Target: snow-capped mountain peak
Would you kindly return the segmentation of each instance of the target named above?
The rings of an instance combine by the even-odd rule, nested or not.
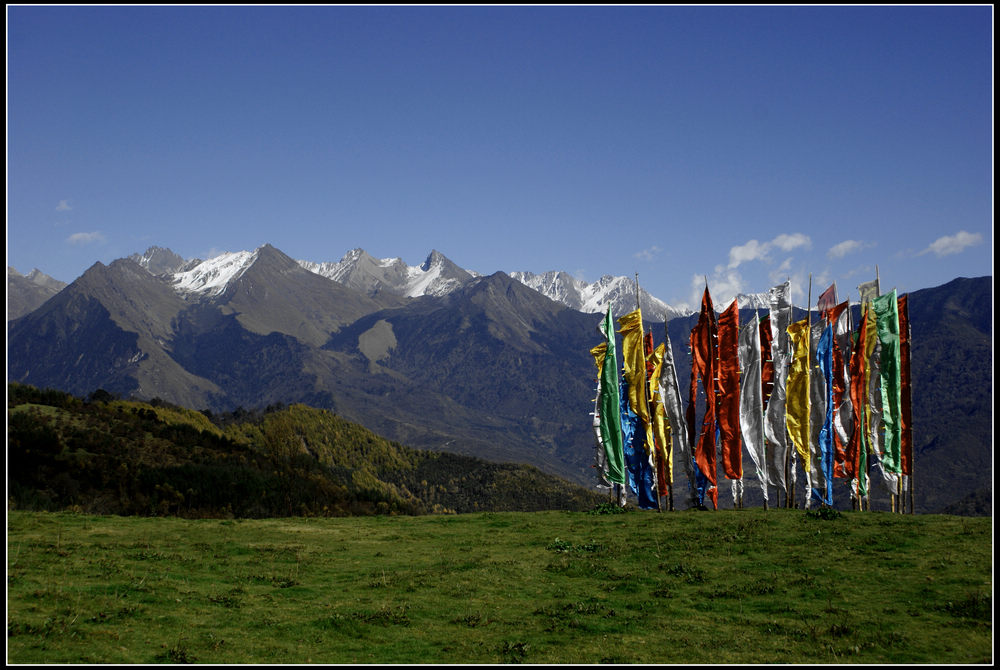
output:
[[[157,275],[172,274],[186,269],[187,261],[171,250],[153,245],[142,254],[134,254],[129,257],[152,274]]]
[[[183,271],[173,273],[172,283],[174,290],[179,293],[198,294],[210,296],[220,295],[232,281],[240,277],[246,270],[256,260],[259,250],[253,251],[226,252],[218,256],[198,263],[191,268]]]
[[[295,261],[301,268],[371,295],[384,292],[408,298],[448,295],[480,275],[457,265],[437,250],[432,250],[421,265],[409,266],[399,257],[377,259],[359,247],[346,252],[337,262]],[[151,273],[167,277],[175,291],[183,296],[214,297],[220,295],[256,261],[260,250],[227,252],[206,260],[194,259],[186,261],[169,249],[151,247],[143,254],[133,254],[130,258]],[[549,271],[539,275],[529,272],[510,272],[511,277],[551,299],[575,310],[591,313],[602,313],[611,305],[614,316],[621,316],[636,308],[635,283],[626,277],[607,275],[590,284],[563,271]],[[672,307],[640,288],[639,302],[646,320],[666,321],[692,312]],[[758,302],[747,304],[753,308]]]
[[[770,308],[768,293],[764,292],[763,293],[745,294],[738,294],[736,297],[739,309],[748,309],[769,310]]]
[[[603,275],[598,281],[589,284],[564,272],[552,271],[538,275],[528,272],[512,272],[510,276],[555,301],[559,302],[579,311],[590,313],[603,313],[610,305],[614,316],[618,317],[634,310],[636,306],[635,282],[622,276]],[[687,316],[690,312],[675,308],[653,296],[640,287],[639,294],[639,304],[643,311],[644,319],[652,321],[666,321],[679,316]]]
[[[57,280],[42,272],[39,269],[35,268],[25,276],[27,280],[41,287],[55,291],[60,290],[67,285],[64,282]],[[9,271],[14,268],[9,268]]]
[[[596,311],[589,309],[584,309],[585,302],[583,298],[588,287],[586,283],[562,271],[549,271],[538,275],[528,272],[517,271],[509,273],[511,277],[555,301],[559,302],[579,311]]]
[[[453,291],[477,274],[460,268],[437,250],[433,250],[420,266],[409,266],[400,258],[376,259],[358,247],[348,252],[337,262],[318,263],[298,260],[299,265],[312,272],[372,295],[384,291],[406,297],[417,297],[425,295],[441,296]]]

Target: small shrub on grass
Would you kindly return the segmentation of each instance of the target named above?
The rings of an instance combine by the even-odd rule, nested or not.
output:
[[[960,601],[954,602],[949,602],[942,608],[953,616],[979,620],[990,620],[992,609],[990,596],[982,593],[971,593],[967,597]]]
[[[810,509],[805,511],[805,519],[834,520],[839,518],[842,516],[840,512],[831,508],[822,507],[817,509]]]
[[[157,656],[157,660],[175,664],[189,664],[196,663],[197,659],[190,653],[186,647],[179,643],[171,647],[164,652]]]
[[[500,657],[502,663],[513,663],[517,664],[523,662],[527,654],[529,646],[527,642],[519,642],[503,641],[497,648],[497,652]]]
[[[364,622],[377,624],[385,626],[394,625],[409,626],[410,622],[405,604],[396,608],[392,608],[388,606],[384,606],[375,612],[370,613],[366,612],[358,612],[354,614],[357,619]]]
[[[546,546],[546,549],[561,553],[573,553],[596,552],[602,549],[601,545],[591,540],[579,545],[575,545],[567,541],[556,538],[553,542]]]
[[[669,575],[673,576],[680,577],[686,582],[694,584],[703,583],[705,580],[704,572],[696,566],[691,566],[683,563],[679,563],[665,568],[665,572]]]
[[[617,505],[617,504],[609,502],[605,502],[597,505],[586,513],[594,516],[595,515],[620,514],[632,511],[631,507]]]

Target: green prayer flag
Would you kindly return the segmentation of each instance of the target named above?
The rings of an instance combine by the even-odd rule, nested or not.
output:
[[[614,322],[609,305],[606,315],[599,328],[606,339],[607,347],[602,366],[599,402],[601,436],[606,455],[607,470],[607,480],[612,483],[624,485],[625,481],[623,438],[621,425],[617,354],[616,350]]]
[[[881,462],[886,472],[896,474],[901,473],[901,413],[900,342],[897,295],[895,289],[889,293],[875,298],[873,302],[876,318],[878,337],[881,347],[880,370],[882,385],[882,393],[884,436],[884,449]]]

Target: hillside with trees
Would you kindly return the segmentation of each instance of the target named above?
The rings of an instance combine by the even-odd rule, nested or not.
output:
[[[58,391],[11,383],[8,387],[8,503],[21,510],[74,510],[98,514],[260,518],[264,517],[450,513],[478,511],[531,511],[547,509],[586,510],[605,499],[601,495],[544,473],[532,466],[496,463],[461,455],[413,449],[384,438],[329,411],[301,405],[274,406],[258,411],[237,410],[223,414],[188,409],[157,400],[142,402],[121,399],[100,390],[83,399]]]

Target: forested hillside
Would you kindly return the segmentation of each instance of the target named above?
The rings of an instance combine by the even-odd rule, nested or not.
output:
[[[176,515],[186,517],[267,517],[305,515],[332,516],[592,508],[603,497],[527,465],[499,464],[464,456],[412,449],[383,438],[328,411],[299,405],[217,414],[186,409],[160,401],[146,403],[121,400],[101,390],[83,399],[61,392],[12,383],[8,385],[8,500],[18,509],[49,510],[71,509],[100,514]]]

